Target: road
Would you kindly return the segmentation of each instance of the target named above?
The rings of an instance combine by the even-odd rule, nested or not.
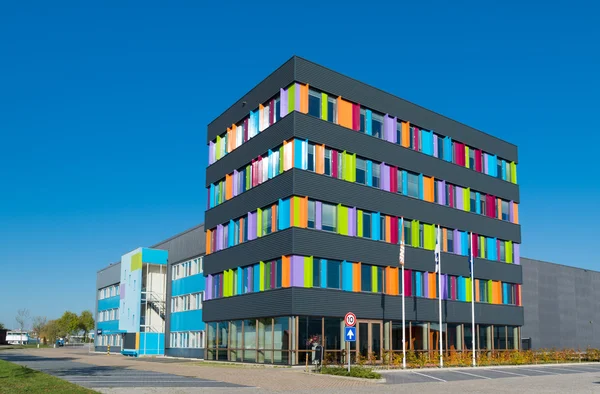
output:
[[[130,393],[224,393],[292,392],[297,393],[345,393],[400,392],[425,394],[430,393],[479,393],[483,392],[510,393],[563,393],[600,392],[600,364],[578,364],[542,366],[497,367],[491,368],[429,369],[405,371],[382,371],[385,383],[303,373],[301,369],[202,364],[188,360],[161,358],[132,359],[117,355],[89,354],[79,349],[27,349],[0,351],[0,359],[13,362],[48,373],[76,384],[105,393],[119,394]]]

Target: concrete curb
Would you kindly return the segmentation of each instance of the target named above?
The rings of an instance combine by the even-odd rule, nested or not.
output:
[[[360,381],[378,384],[384,383],[387,381],[385,378],[377,379],[373,379],[361,378],[344,376],[328,374],[323,374],[319,373],[302,371],[302,373],[315,376],[320,376],[331,377],[348,380]]]
[[[540,367],[548,367],[569,366],[576,367],[574,366],[595,365],[600,366],[600,362],[583,362],[579,363],[560,363],[538,364],[503,365],[490,366],[464,367],[447,367],[441,368],[437,367],[433,368],[408,368],[404,370],[400,368],[396,369],[374,369],[373,371],[380,373],[398,373],[416,371],[421,371],[425,372],[430,371],[441,371],[464,370],[498,369],[503,368],[508,369],[517,368]]]

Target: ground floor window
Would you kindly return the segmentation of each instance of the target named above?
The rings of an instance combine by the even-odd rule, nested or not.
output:
[[[122,342],[122,338],[121,334],[111,334],[109,335],[100,335],[96,337],[96,346],[115,346],[120,347]]]
[[[356,326],[357,341],[346,343],[344,336],[344,322],[342,318],[311,316],[294,316],[239,320],[208,323],[207,334],[207,360],[217,360],[277,364],[310,364],[315,356],[315,345],[322,345],[329,363],[345,363],[348,348],[352,362],[356,362],[358,358],[372,362],[383,362],[389,354],[394,357],[402,352],[403,334],[401,321],[379,320],[358,320]],[[472,350],[473,331],[470,323],[444,323],[441,327],[437,322],[407,321],[404,328],[406,350],[415,354],[438,352],[440,348],[440,338],[445,353],[457,351],[468,351]],[[498,351],[519,349],[520,328],[515,326],[475,324],[475,347],[477,351]]]
[[[205,345],[205,333],[202,329],[202,331],[194,331],[172,332],[170,334],[170,344],[169,342],[171,348],[203,348]]]

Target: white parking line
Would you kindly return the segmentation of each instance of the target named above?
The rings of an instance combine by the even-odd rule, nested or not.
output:
[[[443,382],[447,382],[447,381],[440,378],[435,377],[431,376],[421,373],[413,371],[411,372],[413,373],[422,376],[432,379],[437,380]]]
[[[453,370],[452,370],[448,372],[452,372],[459,373],[475,377],[480,378],[491,380],[493,378],[491,378],[484,376],[474,374],[461,371]]]
[[[562,368],[552,367],[552,369],[564,370],[567,371],[574,372],[587,373],[591,373],[590,371],[586,371],[574,369],[570,369]]]
[[[526,370],[536,372],[544,374],[557,375],[562,375],[558,373],[549,372],[545,370],[538,370],[527,368],[521,368],[519,369]]]
[[[490,371],[501,373],[513,375],[525,377],[529,377],[530,375],[519,374],[517,373],[509,372],[500,370],[488,369]]]

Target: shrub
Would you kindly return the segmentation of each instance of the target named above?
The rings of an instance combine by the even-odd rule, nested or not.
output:
[[[380,379],[381,375],[378,373],[373,371],[372,369],[359,366],[351,367],[350,372],[348,372],[347,368],[339,367],[324,367],[320,370],[322,374],[327,374],[341,376],[353,377],[371,379]]]

